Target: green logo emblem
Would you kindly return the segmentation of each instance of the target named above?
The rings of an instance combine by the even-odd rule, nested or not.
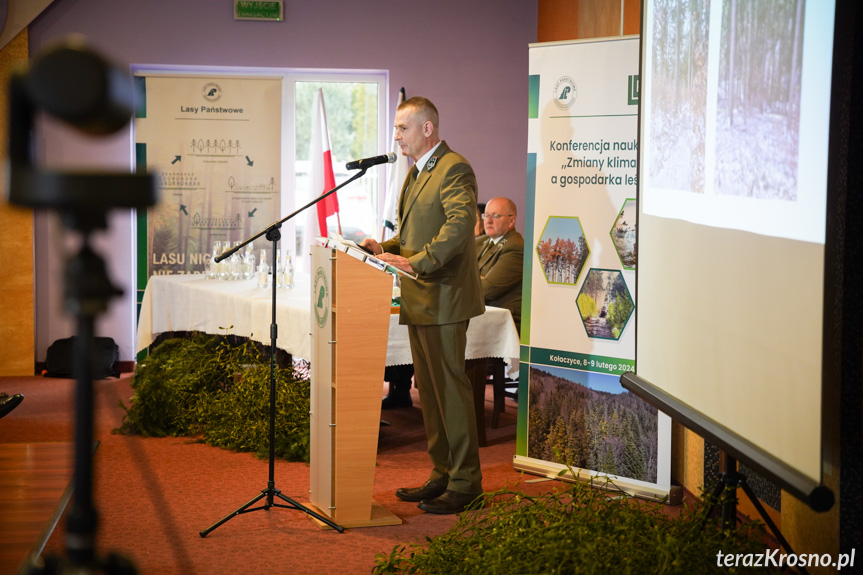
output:
[[[640,91],[640,79],[639,75],[630,75],[628,78],[628,105],[638,105],[639,101]]]
[[[202,96],[208,101],[213,102],[218,101],[222,94],[222,91],[219,85],[213,82],[209,82],[204,85],[201,91]]]
[[[316,271],[312,293],[316,322],[320,328],[324,328],[327,322],[330,306],[329,296],[327,286],[327,277],[323,268],[319,267]]]
[[[577,98],[577,87],[572,77],[564,76],[559,79],[554,86],[553,91],[555,105],[561,110],[565,111],[570,109],[574,105]]]

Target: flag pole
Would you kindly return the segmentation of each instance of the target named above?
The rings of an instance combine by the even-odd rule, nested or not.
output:
[[[391,143],[393,153],[397,154],[398,160],[388,169],[387,191],[384,203],[382,218],[382,225],[380,237],[380,242],[388,239],[397,233],[398,225],[398,203],[402,185],[409,171],[407,156],[402,156],[395,140],[395,131]],[[399,92],[399,106],[406,100],[405,90],[403,86]]]

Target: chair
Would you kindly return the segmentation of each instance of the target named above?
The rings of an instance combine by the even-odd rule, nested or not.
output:
[[[480,358],[466,361],[466,371],[472,383],[474,398],[475,413],[477,422],[479,445],[483,447],[487,445],[485,426],[485,395],[486,387],[489,382],[489,376],[493,387],[493,406],[491,428],[496,429],[499,425],[499,414],[505,411],[505,398],[508,396],[514,399],[517,397],[517,392],[507,391],[513,387],[513,381],[507,381],[505,375],[505,364],[502,358]],[[517,382],[515,384],[517,391]]]

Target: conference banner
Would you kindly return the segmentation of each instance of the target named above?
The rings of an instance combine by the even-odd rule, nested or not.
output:
[[[282,81],[280,77],[246,77],[155,74],[147,73],[134,78],[144,98],[135,122],[137,165],[159,174],[161,198],[159,204],[138,217],[138,276],[139,298],[152,274],[204,273],[212,255],[215,242],[220,242],[221,250],[256,233],[279,218],[281,185]],[[254,245],[256,258],[269,243],[262,236]]]
[[[639,37],[629,37],[531,45],[529,57],[529,130],[525,222],[526,255],[525,260],[521,340],[520,391],[519,414],[516,468],[553,477],[568,466],[583,479],[598,475],[610,478],[616,486],[639,495],[659,498],[667,494],[670,486],[670,419],[620,385],[620,375],[635,368],[636,222],[639,75]]]

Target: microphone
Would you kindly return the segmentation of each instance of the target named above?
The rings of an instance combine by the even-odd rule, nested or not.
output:
[[[350,170],[361,169],[366,169],[372,166],[387,163],[394,163],[397,159],[397,155],[393,152],[373,157],[353,161],[346,163],[346,169]]]

